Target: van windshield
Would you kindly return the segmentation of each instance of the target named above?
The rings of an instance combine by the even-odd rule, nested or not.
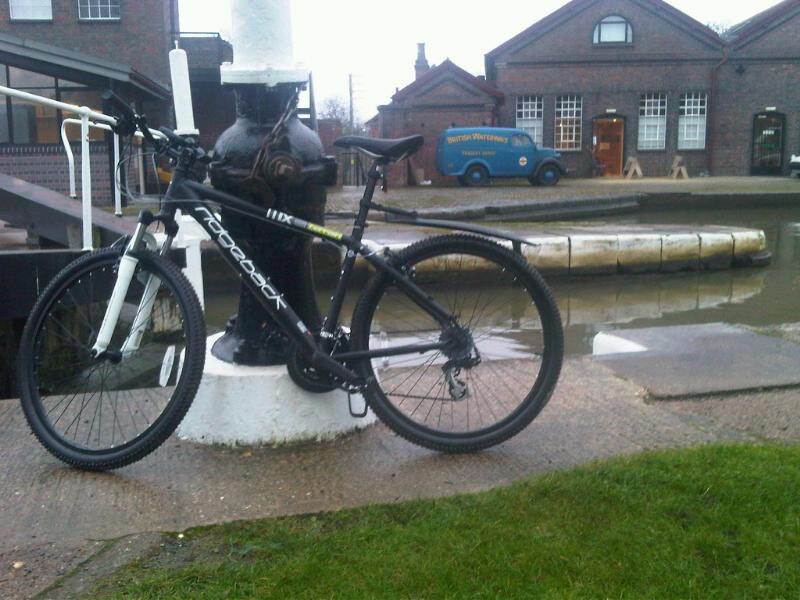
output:
[[[512,136],[511,145],[517,147],[528,147],[532,145],[531,139],[526,136],[517,134]]]

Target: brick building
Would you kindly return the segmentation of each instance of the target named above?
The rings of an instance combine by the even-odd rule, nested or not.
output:
[[[800,149],[800,0],[787,0],[731,29],[724,37],[661,0],[574,0],[488,53],[485,58],[486,82],[473,77],[496,103],[491,124],[526,129],[538,144],[559,149],[568,168],[578,176],[589,176],[601,165],[606,175],[619,175],[628,158],[637,158],[646,176],[666,176],[676,154],[682,156],[691,175],[707,172],[717,175],[787,174],[788,156]],[[419,79],[395,96],[390,105],[379,108],[380,122],[391,121],[393,113],[403,114],[399,126],[377,128],[381,135],[424,133],[429,140],[414,167],[424,169],[426,176],[435,170],[434,150],[439,131],[454,122],[460,125],[486,125],[485,115],[463,111],[461,94],[448,104],[443,96],[427,108],[425,132],[408,115],[408,97],[416,111]]]
[[[211,145],[220,132],[235,119],[232,96],[222,92],[219,80],[219,66],[222,60],[231,60],[231,47],[216,34],[179,34],[178,0],[0,0],[0,84],[75,105],[85,105],[103,112],[111,112],[101,101],[101,91],[110,88],[145,112],[154,125],[173,123],[168,53],[177,39],[188,52],[197,124],[202,131],[201,142]],[[69,190],[67,162],[60,138],[61,111],[0,95],[0,171],[65,193]],[[93,196],[102,202],[110,202],[114,161],[110,141],[102,131],[92,130]]]
[[[480,78],[470,74],[456,65],[448,59],[438,66],[429,67],[425,54],[424,44],[419,44],[415,68],[416,78],[413,82],[393,95],[391,104],[379,107],[379,116],[369,121],[370,130],[380,137],[400,137],[417,134],[425,135],[426,143],[412,159],[394,167],[389,180],[396,184],[413,184],[423,180],[430,180],[436,183],[445,180],[435,171],[435,151],[439,134],[446,128],[473,124],[491,126],[497,125],[498,112],[503,100],[503,94]]]

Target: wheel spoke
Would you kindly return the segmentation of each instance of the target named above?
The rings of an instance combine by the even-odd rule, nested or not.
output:
[[[33,407],[31,426],[48,432],[42,443],[60,457],[68,451],[74,464],[90,466],[102,464],[111,451],[121,447],[129,449],[129,454],[115,459],[114,467],[134,460],[153,449],[170,431],[162,427],[155,440],[155,425],[179,396],[186,397],[185,386],[195,387],[199,381],[200,371],[195,368],[183,370],[194,375],[173,381],[172,370],[162,386],[160,379],[167,351],[176,353],[183,362],[202,360],[202,345],[190,347],[186,306],[195,313],[194,323],[202,325],[202,314],[188,283],[174,266],[167,266],[165,260],[154,255],[141,260],[123,305],[107,355],[92,360],[89,347],[105,316],[114,274],[108,269],[120,259],[116,251],[102,250],[79,259],[59,274],[42,297],[31,316],[31,321],[38,323],[30,333],[26,331],[33,356],[25,359],[31,383],[22,400]],[[119,344],[132,333],[142,335],[137,351],[119,360]],[[162,283],[145,298],[145,283],[151,275]],[[134,332],[134,324],[152,302],[148,321]],[[151,446],[142,453],[142,443]]]
[[[544,364],[552,371],[560,369],[560,359],[544,361],[545,354],[561,351],[561,335],[558,314],[552,299],[529,269],[512,253],[487,242],[460,236],[443,236],[418,243],[418,249],[409,249],[406,254],[409,266],[414,268],[415,284],[427,295],[451,312],[460,333],[450,334],[404,294],[393,284],[365,291],[373,296],[370,307],[354,314],[354,330],[372,332],[362,343],[372,351],[381,347],[381,331],[394,337],[394,345],[421,343],[422,334],[405,331],[418,322],[432,323],[425,327],[427,335],[447,343],[436,355],[427,357],[407,356],[389,360],[385,368],[379,359],[367,361],[374,371],[376,384],[369,389],[370,401],[387,408],[381,413],[393,428],[420,444],[458,449],[500,441],[521,427],[513,427],[514,420],[537,413],[520,409],[533,402],[544,403],[549,396],[555,378],[551,378],[546,390],[540,383]],[[456,398],[451,386],[466,386],[465,398]],[[368,319],[368,324],[355,323],[357,319]],[[539,314],[543,306],[551,313]],[[461,342],[465,331],[470,337]]]

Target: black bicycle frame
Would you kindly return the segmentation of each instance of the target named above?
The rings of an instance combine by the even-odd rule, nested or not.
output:
[[[358,381],[359,377],[340,362],[350,359],[374,358],[426,352],[444,348],[444,342],[404,346],[366,351],[352,351],[334,354],[335,359],[325,352],[309,329],[270,280],[246,254],[203,201],[209,200],[282,228],[304,235],[325,240],[343,247],[346,251],[340,278],[334,293],[329,311],[319,335],[323,342],[334,338],[345,297],[347,286],[355,264],[356,256],[360,255],[378,270],[387,273],[410,298],[444,327],[454,324],[451,314],[422,290],[404,273],[385,258],[361,242],[376,185],[380,177],[381,164],[376,161],[370,170],[368,181],[351,234],[344,234],[273,209],[260,209],[245,201],[187,178],[183,168],[176,168],[165,198],[165,208],[161,216],[168,221],[173,219],[175,210],[179,209],[193,217],[219,247],[225,260],[234,268],[247,287],[315,367],[323,368],[349,382]]]

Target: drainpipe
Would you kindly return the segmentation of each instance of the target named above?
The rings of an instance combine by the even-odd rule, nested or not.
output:
[[[716,102],[719,71],[729,60],[729,55],[730,49],[726,46],[723,52],[723,58],[712,70],[711,77],[709,99],[709,113],[708,158],[709,173],[713,174],[713,166],[714,152],[716,141],[716,129],[717,109]]]

